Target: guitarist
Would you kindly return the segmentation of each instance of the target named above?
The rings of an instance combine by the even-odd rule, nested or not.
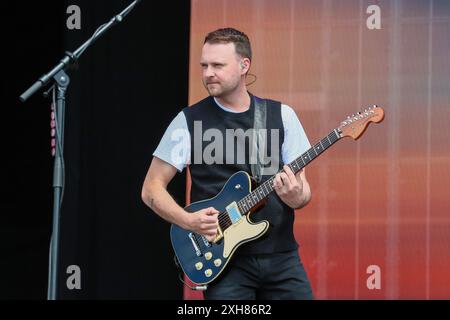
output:
[[[211,207],[190,214],[177,204],[167,191],[167,186],[176,173],[189,166],[192,181],[191,202],[212,198],[219,192],[229,177],[239,170],[250,172],[249,139],[238,139],[237,147],[221,146],[223,152],[207,153],[212,148],[208,144],[212,139],[197,135],[199,127],[202,131],[210,129],[212,133],[222,133],[223,139],[216,139],[215,143],[225,144],[228,128],[243,132],[253,127],[255,99],[247,90],[245,81],[251,65],[252,54],[249,38],[243,33],[231,27],[210,32],[205,38],[200,62],[203,83],[210,96],[190,107],[184,108],[171,122],[155,152],[142,189],[142,199],[150,208],[167,221],[206,237],[210,241],[216,236],[218,225],[218,211]],[[288,106],[272,100],[266,100],[267,154],[271,154],[271,166],[276,165],[275,172],[285,169],[274,180],[275,193],[270,194],[266,204],[250,216],[253,221],[268,220],[272,225],[266,237],[248,242],[239,248],[221,277],[210,284],[205,293],[205,299],[313,299],[311,286],[298,253],[298,245],[293,235],[294,209],[304,208],[311,200],[311,193],[304,169],[296,175],[283,163],[289,163],[311,147],[302,126],[294,111]],[[245,150],[244,161],[240,161],[234,149]],[[262,182],[272,176],[262,174]],[[269,134],[275,131],[278,135]]]

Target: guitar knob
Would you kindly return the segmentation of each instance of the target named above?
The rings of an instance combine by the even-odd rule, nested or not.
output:
[[[206,260],[210,260],[212,257],[212,253],[211,252],[207,252],[206,254],[205,252],[205,258]]]
[[[201,270],[203,268],[203,264],[200,262],[199,262],[195,264],[195,268],[198,270]]]
[[[212,270],[211,269],[207,269],[206,271],[205,269],[205,276],[207,277],[211,277],[212,273]]]
[[[217,259],[215,260],[214,261],[214,265],[217,267],[219,267],[222,263],[221,259]]]

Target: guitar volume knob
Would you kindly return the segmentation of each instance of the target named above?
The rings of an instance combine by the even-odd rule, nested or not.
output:
[[[195,268],[198,270],[201,270],[203,268],[203,264],[200,262],[199,262],[195,264]]]

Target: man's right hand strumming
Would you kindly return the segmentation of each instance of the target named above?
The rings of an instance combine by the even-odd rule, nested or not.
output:
[[[214,240],[217,234],[219,224],[218,223],[218,217],[219,211],[218,211],[212,207],[210,207],[188,214],[187,217],[186,222],[188,229],[196,233],[204,236],[210,242]]]

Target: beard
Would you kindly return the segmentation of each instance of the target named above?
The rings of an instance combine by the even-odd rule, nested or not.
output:
[[[213,81],[212,83],[208,82],[204,82],[204,85],[210,96],[218,98],[226,96],[230,93],[234,91],[239,85],[239,83],[238,82],[234,83],[230,83],[216,82]]]

